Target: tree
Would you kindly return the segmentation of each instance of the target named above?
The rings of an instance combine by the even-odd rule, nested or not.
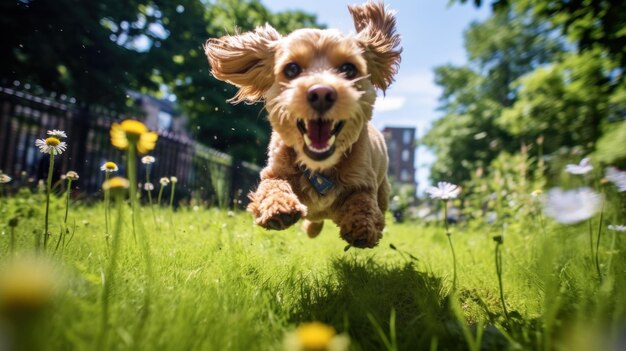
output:
[[[149,84],[148,75],[147,54],[132,48],[133,40],[146,33],[153,20],[147,17],[140,23],[137,10],[144,0],[111,0],[106,2],[73,0],[34,0],[29,1],[4,1],[0,3],[0,30],[5,34],[0,37],[0,55],[4,61],[0,68],[0,78],[6,82],[20,81],[39,86],[49,91],[73,96],[83,103],[91,104],[95,103],[109,107],[123,105],[127,87]]]
[[[242,104],[232,105],[226,101],[237,93],[235,87],[212,78],[202,46],[209,37],[218,37],[240,31],[250,30],[267,22],[271,24],[281,33],[286,33],[301,27],[318,27],[315,16],[296,11],[272,14],[257,0],[240,1],[236,0],[220,0],[208,7],[195,0],[180,14],[176,12],[177,2],[163,8],[163,13],[172,14],[167,27],[169,32],[168,40],[153,50],[159,61],[159,72],[152,77],[158,83],[167,85],[167,90],[175,95],[180,106],[190,119],[190,128],[198,140],[211,146],[227,152],[236,158],[258,163],[265,160],[266,146],[269,141],[270,127],[266,120],[262,103],[251,105]],[[191,16],[187,11],[202,14]]]
[[[576,43],[580,52],[600,48],[619,64],[622,76],[626,67],[626,33],[623,28],[626,23],[626,2],[622,0],[498,0],[492,0],[491,5],[496,11],[509,7],[515,7],[517,11],[531,11],[535,19],[551,22],[555,27],[560,29],[561,33]],[[483,0],[472,0],[476,6],[481,6]],[[456,0],[463,3],[468,0]]]
[[[257,0],[219,0],[215,2],[200,0],[117,0],[95,1],[71,0],[23,0],[0,2],[0,30],[8,35],[0,36],[0,54],[4,59],[0,69],[0,80],[3,84],[18,81],[39,87],[46,91],[73,96],[82,104],[103,106],[122,112],[132,107],[133,101],[127,97],[127,91],[132,90],[177,100],[178,105],[190,119],[190,128],[200,142],[230,153],[240,159],[256,162],[263,159],[270,132],[262,113],[262,104],[232,106],[225,101],[236,93],[234,88],[213,78],[202,47],[208,37],[217,37],[240,30],[248,30],[268,22],[284,33],[302,26],[317,26],[315,16],[300,12],[271,13]]]
[[[614,68],[612,62],[601,55],[600,49],[579,54],[575,53],[566,54],[562,61],[538,69],[519,79],[514,86],[518,89],[518,98],[514,105],[504,110],[498,120],[498,124],[514,135],[530,142],[541,136],[545,139],[543,152],[549,154],[564,146],[581,146],[586,154],[593,150],[596,142],[602,133],[602,124],[608,122],[608,116],[614,113],[613,109],[620,105],[611,105],[611,73]]]
[[[563,50],[559,40],[550,35],[550,29],[542,23],[532,20],[527,14],[508,11],[503,11],[495,13],[483,23],[473,23],[465,35],[465,43],[470,61],[469,65],[459,67],[450,65],[437,67],[435,71],[436,83],[442,87],[443,91],[440,101],[440,109],[445,114],[438,120],[424,137],[424,143],[435,152],[437,159],[432,167],[431,178],[436,181],[445,180],[460,183],[470,179],[472,172],[481,167],[485,168],[502,150],[512,152],[519,148],[520,141],[514,138],[510,132],[497,123],[502,110],[515,102],[517,93],[512,84],[519,77],[548,62]]]

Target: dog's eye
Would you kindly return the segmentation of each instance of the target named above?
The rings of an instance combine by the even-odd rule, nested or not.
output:
[[[301,72],[302,71],[300,66],[296,63],[291,62],[293,63],[289,63],[283,68],[283,73],[288,79],[292,79],[298,76]]]
[[[339,68],[339,72],[344,73],[344,74],[347,79],[351,79],[355,77],[357,74],[357,70],[354,64],[350,63],[343,63]]]

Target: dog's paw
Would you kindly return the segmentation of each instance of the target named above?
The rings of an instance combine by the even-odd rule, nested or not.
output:
[[[341,229],[340,234],[342,238],[352,246],[359,248],[374,248],[382,237],[382,229],[384,225],[384,221],[383,221],[375,215],[372,216],[357,216],[343,220],[340,226]]]
[[[285,229],[289,227],[300,220],[301,215],[298,211],[294,213],[279,213],[273,216],[264,224],[259,224],[267,229],[276,230],[281,230]]]
[[[324,223],[323,221],[315,222],[309,220],[305,220],[302,225],[302,230],[305,231],[310,238],[314,238],[318,236],[322,230]]]
[[[291,194],[282,194],[277,196],[273,196],[265,199],[260,203],[258,214],[255,220],[256,224],[264,228],[272,230],[282,230],[287,228],[299,221],[302,217],[306,216],[307,207],[301,204],[295,195]]]

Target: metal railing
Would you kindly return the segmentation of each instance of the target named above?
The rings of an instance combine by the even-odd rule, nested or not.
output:
[[[120,174],[125,174],[124,152],[111,147],[109,133],[111,124],[126,118],[105,109],[80,107],[73,101],[66,101],[40,97],[15,89],[0,87],[0,171],[16,179],[15,186],[27,179],[33,184],[46,176],[49,159],[35,147],[35,139],[44,138],[46,131],[54,129],[63,130],[68,134],[68,150],[55,159],[55,180],[70,170],[78,171],[80,178],[76,183],[79,193],[99,197],[104,176],[99,167],[106,161],[115,161],[120,168]],[[231,156],[198,143],[184,134],[161,131],[155,149],[150,154],[157,159],[150,170],[151,181],[158,190],[160,177],[176,176],[178,180],[176,198],[188,200],[194,199],[225,207],[244,207],[247,203],[247,194],[258,182],[259,166],[235,160]],[[145,167],[139,167],[138,181],[145,182]]]

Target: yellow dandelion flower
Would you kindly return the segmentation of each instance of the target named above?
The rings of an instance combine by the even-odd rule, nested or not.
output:
[[[131,142],[136,145],[137,150],[140,154],[144,154],[154,149],[158,136],[157,132],[150,132],[144,124],[135,120],[125,120],[120,123],[113,123],[110,132],[111,141],[112,145],[119,149],[126,150]]]
[[[109,161],[105,163],[100,167],[100,170],[109,173],[118,171],[118,166],[113,162]]]
[[[29,312],[35,312],[40,310],[51,303],[56,293],[59,278],[56,271],[51,264],[40,259],[28,258],[23,258],[2,268],[0,272],[0,311],[7,313],[17,313],[21,314]]]
[[[170,179],[171,183],[175,183],[174,184],[178,182],[178,181],[177,177],[173,176],[171,176]]]
[[[314,322],[301,325],[297,328],[296,332],[301,343],[304,348],[313,349],[325,349],[335,334],[335,330],[331,327],[318,322]]]
[[[122,177],[114,177],[108,180],[109,181],[104,182],[102,186],[103,190],[125,190],[129,188],[130,184],[130,182],[126,179]]]
[[[314,322],[310,323],[305,323],[301,325],[292,333],[287,334],[284,341],[284,346],[286,350],[291,351],[344,351],[348,349],[349,343],[349,339],[343,335],[337,335],[335,331],[332,327],[319,322]]]

